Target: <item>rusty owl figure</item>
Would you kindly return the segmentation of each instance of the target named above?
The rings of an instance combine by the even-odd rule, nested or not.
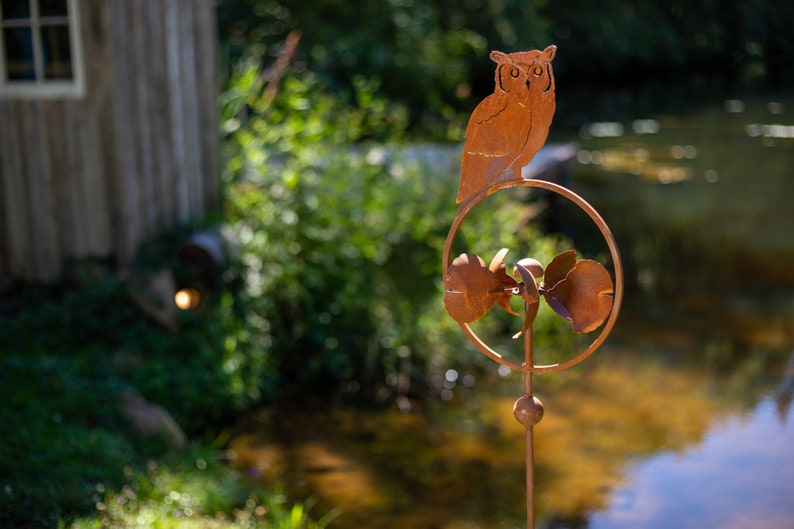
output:
[[[506,54],[498,51],[491,52],[490,57],[497,65],[495,73],[495,91],[481,102],[472,113],[466,131],[460,184],[457,203],[462,202],[487,186],[500,181],[520,179],[522,169],[545,143],[556,106],[554,77],[551,63],[556,53],[556,46],[552,45],[541,51],[536,50]]]

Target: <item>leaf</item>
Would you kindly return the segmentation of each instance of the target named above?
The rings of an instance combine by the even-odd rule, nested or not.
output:
[[[563,317],[572,321],[575,332],[582,333],[591,332],[600,326],[606,319],[612,310],[614,287],[611,277],[606,269],[598,262],[586,259],[577,261],[573,267],[562,280],[556,282],[553,287],[544,293],[547,301],[554,311]],[[557,258],[555,258],[546,269],[547,276]],[[563,268],[562,263],[555,272]]]
[[[539,294],[537,284],[531,271],[519,263],[515,268],[522,279],[525,287],[522,291],[522,297],[527,304],[539,304]]]
[[[490,271],[496,274],[500,269],[504,274],[505,267],[504,262],[504,258],[509,251],[507,248],[501,248],[497,253],[492,260],[489,266]]]
[[[520,331],[513,336],[513,339],[516,339],[523,335],[532,325],[537,315],[539,307],[539,293],[537,284],[531,270],[523,266],[520,261],[515,267],[515,269],[523,280],[524,286],[522,290],[522,296],[525,302],[525,313],[524,322]]]
[[[448,313],[457,321],[466,323],[478,320],[490,310],[497,303],[511,314],[516,314],[510,306],[510,299],[519,284],[506,274],[503,260],[508,250],[502,248],[493,259],[490,267],[486,267],[484,262],[478,255],[465,253],[454,259],[448,270],[445,286],[444,302]]]
[[[508,252],[508,248],[502,248],[494,257],[489,266],[489,270],[494,273],[497,280],[501,283],[506,290],[502,293],[497,295],[497,303],[508,313],[514,315],[520,315],[514,311],[510,305],[510,301],[514,290],[518,285],[516,281],[506,273],[506,268],[504,262],[504,258]]]
[[[448,313],[457,321],[466,323],[478,320],[490,310],[496,302],[496,298],[490,291],[501,288],[501,283],[497,280],[495,275],[486,267],[484,262],[478,255],[465,253],[454,259],[448,270],[444,300]]]
[[[516,266],[520,265],[531,272],[532,277],[536,278],[536,279],[544,277],[544,269],[541,263],[535,259],[531,258],[525,258],[517,262]],[[514,276],[518,274],[517,268],[514,268],[513,272]]]
[[[574,267],[576,263],[576,250],[569,250],[559,254],[550,262],[545,271],[543,287],[547,290],[553,289],[556,284],[565,279],[567,275]]]

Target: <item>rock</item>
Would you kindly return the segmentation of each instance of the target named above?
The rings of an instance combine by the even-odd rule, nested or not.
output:
[[[132,282],[129,292],[132,299],[146,314],[163,327],[172,332],[176,332],[178,327],[176,319],[176,306],[173,301],[177,289],[173,273],[168,269],[162,269],[154,273],[138,279]]]
[[[171,415],[163,408],[149,402],[133,388],[125,388],[122,392],[120,400],[120,409],[123,414],[130,422],[136,432],[146,439],[164,442],[171,448],[183,450],[187,445],[187,437]]]
[[[128,374],[139,368],[143,361],[142,355],[132,350],[124,348],[120,348],[110,355],[110,365],[114,373],[122,375]]]

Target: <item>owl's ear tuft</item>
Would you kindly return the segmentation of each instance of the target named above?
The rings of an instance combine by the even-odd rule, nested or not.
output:
[[[504,53],[500,51],[491,51],[490,56],[491,60],[497,63],[502,63],[507,58],[507,54]]]
[[[549,45],[549,46],[545,48],[542,54],[545,56],[546,60],[550,62],[551,61],[553,60],[556,54],[556,49],[557,49],[556,45]]]

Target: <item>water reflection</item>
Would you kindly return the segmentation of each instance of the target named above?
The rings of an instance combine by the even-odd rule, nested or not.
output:
[[[789,203],[794,193],[794,119],[791,113],[794,103],[791,96],[773,99],[760,97],[728,100],[701,107],[686,115],[666,115],[626,120],[633,126],[623,126],[622,122],[596,122],[579,127],[580,163],[574,172],[573,187],[604,213],[623,248],[643,247],[642,251],[652,251],[642,242],[649,234],[656,238],[653,246],[684,248],[702,245],[705,251],[692,256],[696,261],[717,258],[720,253],[727,259],[736,259],[732,273],[746,267],[746,273],[760,272],[776,281],[790,285],[794,282],[788,266],[794,256],[794,246],[789,231],[794,221],[794,210]],[[654,187],[648,183],[678,184]]]
[[[570,372],[536,377],[536,390],[544,402],[547,413],[536,428],[536,495],[538,527],[572,528],[675,527],[768,527],[738,523],[748,516],[760,524],[770,520],[794,519],[794,424],[790,403],[794,370],[777,352],[761,351],[750,367],[741,361],[726,369],[724,357],[706,352],[712,346],[685,331],[645,328],[637,321],[618,329],[613,344]],[[450,402],[434,401],[418,412],[364,413],[340,409],[327,414],[262,415],[259,426],[233,443],[237,464],[263,479],[277,474],[285,478],[296,497],[319,497],[323,509],[340,508],[344,514],[331,527],[387,529],[408,528],[518,528],[524,523],[523,432],[512,416],[512,405],[522,385],[517,375],[503,379],[494,373],[471,387],[461,386]]]
[[[591,516],[588,527],[594,529],[646,528],[651,529],[686,528],[747,529],[777,529],[794,525],[794,508],[791,504],[794,493],[794,459],[791,446],[794,441],[794,414],[790,406],[779,407],[773,397],[763,399],[752,412],[744,416],[734,416],[713,426],[699,445],[682,452],[664,452],[628,470],[626,484],[613,491],[608,508]]]
[[[534,386],[547,411],[535,430],[537,527],[565,529],[680,528],[757,529],[794,527],[794,418],[791,405],[794,386],[794,277],[791,273],[794,181],[794,144],[788,134],[787,110],[794,101],[728,100],[690,114],[632,118],[618,128],[615,121],[593,122],[579,139],[583,148],[572,186],[605,215],[624,253],[631,296],[607,345],[581,365],[561,373],[537,376]],[[265,413],[231,444],[237,465],[263,480],[280,474],[296,498],[317,497],[322,509],[340,508],[343,514],[332,526],[337,529],[512,529],[524,526],[523,432],[511,413],[522,386],[517,374],[499,374],[495,365],[483,358],[484,373],[476,376],[451,369],[445,373],[443,397],[411,406],[411,413],[338,410],[325,414]]]

